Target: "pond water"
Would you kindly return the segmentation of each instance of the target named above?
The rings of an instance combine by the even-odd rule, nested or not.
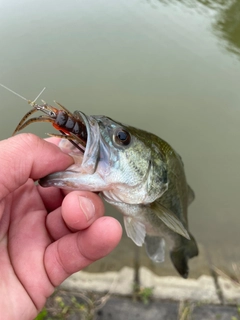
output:
[[[103,114],[117,120],[152,132],[169,142],[182,155],[188,180],[195,192],[196,198],[189,210],[190,229],[200,245],[201,255],[191,263],[191,276],[196,276],[208,271],[206,256],[219,268],[227,268],[234,262],[240,263],[240,211],[239,207],[240,177],[239,169],[240,159],[240,60],[240,0],[199,1],[193,0],[184,1],[130,0],[109,1],[105,0],[54,1],[40,0],[0,1],[0,82],[29,99],[34,99],[44,86],[48,88],[41,97],[50,103],[55,99],[72,111],[81,110],[88,114]],[[22,100],[0,87],[0,139],[8,138],[29,106]],[[109,257],[98,262],[90,271],[119,269],[124,265],[133,265],[134,245],[124,236],[120,245]],[[163,265],[153,266],[141,250],[141,263],[150,267],[158,274],[176,274],[168,259]],[[45,132],[53,132],[48,124],[35,124],[25,130],[44,137]],[[107,214],[118,215],[114,210],[107,206]]]

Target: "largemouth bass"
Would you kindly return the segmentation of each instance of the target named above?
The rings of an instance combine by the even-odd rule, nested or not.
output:
[[[86,127],[87,137],[87,142],[84,153],[74,147],[68,140],[64,139],[60,142],[60,147],[74,157],[76,163],[65,171],[51,174],[38,181],[43,188],[52,186],[72,190],[87,190],[95,192],[100,192],[104,199],[120,211],[124,217],[124,223],[127,234],[137,246],[141,246],[145,243],[148,256],[155,262],[163,262],[165,253],[165,239],[170,249],[170,256],[173,264],[183,278],[187,278],[189,273],[188,264],[189,259],[198,255],[198,248],[195,240],[188,230],[188,220],[187,215],[188,205],[194,200],[194,193],[188,185],[185,176],[183,162],[177,152],[165,141],[153,134],[130,126],[124,125],[104,116],[87,116],[79,111],[75,111]]]

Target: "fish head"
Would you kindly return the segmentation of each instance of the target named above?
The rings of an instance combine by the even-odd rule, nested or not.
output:
[[[69,167],[66,171],[52,174],[40,180],[41,186],[56,186],[62,188],[95,191],[100,191],[107,200],[117,201],[133,204],[140,203],[144,204],[153,202],[163,194],[168,188],[168,184],[167,169],[163,153],[149,136],[151,134],[139,129],[122,124],[104,116],[88,116],[78,111],[86,126],[87,134],[87,142],[84,154],[72,146],[70,142],[64,139],[59,146],[75,158],[75,164]]]

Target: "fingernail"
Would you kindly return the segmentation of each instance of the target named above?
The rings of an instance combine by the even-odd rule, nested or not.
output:
[[[80,208],[81,208],[83,212],[86,217],[87,221],[88,221],[93,218],[93,217],[95,214],[95,207],[90,199],[85,197],[80,196],[79,199],[80,204]]]

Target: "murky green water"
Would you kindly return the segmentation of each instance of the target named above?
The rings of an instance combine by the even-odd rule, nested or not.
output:
[[[202,256],[208,251],[214,263],[220,266],[229,264],[233,261],[240,262],[240,210],[239,206],[240,180],[239,166],[240,160],[240,63],[239,59],[240,47],[240,0],[202,1],[193,0],[185,1],[130,0],[109,1],[105,0],[33,1],[1,0],[0,5],[0,81],[29,99],[34,99],[43,87],[48,87],[41,98],[51,103],[55,99],[71,110],[79,109],[89,114],[102,114],[137,127],[151,131],[168,141],[181,155],[184,161],[188,180],[196,194],[196,199],[190,208],[189,217],[191,230],[200,244]],[[0,87],[0,102],[0,139],[10,136],[19,120],[28,109],[28,104]],[[108,269],[120,268],[124,263],[132,264],[135,247],[125,237],[121,245],[109,258],[98,263],[95,268]],[[175,273],[168,262],[158,267],[152,266],[142,253],[142,263],[151,267],[160,274]],[[198,275],[206,271],[206,262],[200,257],[191,263],[192,275]],[[36,124],[27,130],[40,135],[53,130],[48,125]]]

